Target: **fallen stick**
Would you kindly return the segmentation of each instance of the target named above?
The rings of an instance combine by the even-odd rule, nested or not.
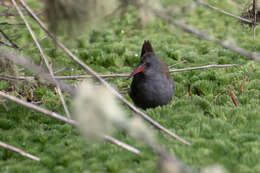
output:
[[[132,111],[136,113],[135,115],[139,115],[140,116],[151,124],[156,128],[164,132],[182,142],[188,145],[190,145],[190,143],[177,135],[161,125],[146,114],[137,108],[126,99],[117,91],[112,87],[101,77],[94,71],[82,61],[75,56],[65,45],[58,41],[54,35],[48,31],[47,27],[44,24],[35,14],[28,6],[23,0],[19,0],[19,1],[24,8],[29,14],[40,26],[53,40],[71,59],[77,63],[87,72],[94,77],[101,83],[109,89],[116,97],[127,105]]]
[[[221,68],[232,67],[236,67],[239,65],[235,64],[225,64],[221,65],[213,64],[212,65],[208,65],[195,67],[191,67],[179,69],[170,69],[170,72],[179,72],[196,70],[214,68]],[[0,75],[0,79],[7,80],[33,80],[36,79],[32,76],[18,76]],[[89,75],[76,75],[74,76],[54,76],[55,79],[62,80],[73,80],[89,78],[93,78],[93,76]],[[130,73],[118,73],[116,74],[100,74],[99,76],[103,78],[118,77],[129,77]]]
[[[51,111],[44,108],[42,108],[36,105],[26,102],[13,96],[7,94],[1,91],[0,92],[0,96],[5,98],[9,100],[17,103],[21,105],[37,111],[49,116],[50,117],[57,119],[64,122],[75,126],[76,124],[77,126],[77,122],[71,119],[65,117],[56,113]],[[118,140],[112,137],[107,135],[103,135],[103,138],[108,141],[131,152],[135,154],[139,154],[140,152],[139,150],[133,147]]]
[[[0,141],[0,146],[4,148],[15,152],[23,156],[36,161],[40,161],[40,158],[25,152],[25,151],[22,150],[10,145],[6,144],[5,143]]]

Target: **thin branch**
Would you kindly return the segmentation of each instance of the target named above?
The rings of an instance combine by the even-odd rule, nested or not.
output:
[[[232,67],[236,67],[239,65],[235,64],[225,64],[221,65],[215,64],[211,64],[213,65],[208,65],[195,67],[191,67],[179,69],[171,69],[170,72],[178,72],[187,71],[198,70],[202,69],[217,68],[221,68]]]
[[[248,79],[249,75],[246,75],[242,81],[240,87],[240,93],[243,93],[244,91],[244,87],[247,80],[248,82]]]
[[[5,22],[1,22],[0,25],[4,25],[13,26],[22,25],[26,25],[23,23],[11,23]]]
[[[13,146],[6,144],[5,143],[0,141],[0,146],[4,148],[15,152],[23,156],[31,159],[36,161],[40,161],[40,158],[32,155],[28,153],[27,153],[24,151]]]
[[[65,45],[60,42],[56,40],[56,38],[53,34],[49,32],[47,28],[40,19],[36,16],[23,0],[19,0],[24,8],[30,15],[41,27],[56,43],[63,51],[77,63],[87,72],[91,75],[93,76],[105,86],[119,99],[127,105],[128,105],[129,108],[138,115],[142,117],[142,118],[150,123],[156,128],[163,131],[164,132],[182,142],[188,145],[190,145],[190,143],[178,136],[177,135],[161,125],[146,114],[137,108],[126,99],[117,91],[112,87],[102,78],[94,71],[88,66],[74,55]]]
[[[167,21],[169,22],[167,23],[174,25],[179,28],[186,32],[190,33],[197,36],[198,37],[215,43],[220,45],[225,48],[233,51],[244,56],[246,56],[250,59],[257,61],[260,61],[260,53],[258,52],[250,52],[231,43],[229,43],[226,41],[219,40],[214,37],[211,36],[205,32],[203,32],[194,27],[183,23],[179,21],[177,21],[166,15],[165,16],[165,12],[162,10],[160,10],[152,9],[144,5],[142,6],[148,10],[152,10],[156,16],[157,16]]]
[[[5,40],[0,40],[0,44],[2,44],[6,46],[11,48],[15,48],[16,47],[12,47],[14,46],[8,42],[4,41]]]
[[[35,43],[31,42],[30,43],[22,47],[21,49],[24,49],[28,47],[33,44]],[[49,37],[45,35],[46,36],[44,36],[39,39],[38,38],[38,42],[40,42],[45,39]]]
[[[206,7],[214,10],[223,14],[227,15],[243,22],[250,23],[248,24],[253,24],[254,22],[245,18],[243,18],[239,16],[237,16],[224,10],[220,9],[209,4],[202,0],[193,0],[196,2],[199,4],[200,4]]]
[[[181,61],[175,64],[167,66],[170,68],[176,66],[180,64],[186,63],[188,61],[184,60],[182,61]]]
[[[221,65],[213,64],[212,65],[208,65],[195,67],[191,67],[178,69],[171,69],[170,72],[179,72],[196,70],[214,68],[218,68],[233,67],[237,67],[237,64],[225,64]],[[0,75],[0,79],[5,80],[35,80],[35,77],[31,76],[14,76],[4,75]],[[55,79],[62,80],[73,80],[89,78],[93,78],[93,76],[89,75],[77,75],[75,76],[54,76]],[[119,73],[117,74],[100,74],[99,76],[103,78],[118,77],[129,77],[130,73]]]
[[[217,98],[222,95],[228,92],[228,90],[225,90],[217,94],[213,97],[213,99],[215,102]]]
[[[5,98],[9,100],[17,103],[21,105],[37,111],[49,116],[50,117],[57,119],[61,121],[75,126],[76,124],[77,126],[77,122],[71,119],[65,117],[49,110],[42,108],[38,106],[24,101],[13,96],[7,94],[1,91],[0,92],[0,96]],[[118,140],[112,137],[107,135],[103,135],[103,138],[108,141],[131,152],[137,154],[141,153],[140,152],[139,150],[133,147]]]
[[[14,48],[19,49],[17,50],[21,50],[18,45],[13,42],[5,33],[2,29],[0,29],[0,33],[4,36],[5,39],[9,41],[9,42],[13,47]]]
[[[253,8],[254,14],[253,29],[253,39],[255,40],[256,31],[257,19],[257,0],[253,0]]]
[[[59,83],[55,80],[53,71],[48,61],[46,56],[41,47],[37,39],[28,22],[22,12],[18,5],[17,5],[15,0],[12,0],[12,2],[18,12],[20,16],[23,20],[26,25],[27,28],[37,47],[49,71],[51,76],[54,80],[56,84],[58,93],[63,106],[67,117],[71,118],[70,114],[65,101],[63,96],[61,90]]]

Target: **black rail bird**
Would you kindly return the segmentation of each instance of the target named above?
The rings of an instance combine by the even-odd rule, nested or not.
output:
[[[141,54],[140,63],[136,69],[131,73],[130,77],[133,77],[133,81],[132,81],[130,89],[128,92],[135,105],[143,109],[152,108],[168,104],[171,100],[175,89],[174,82],[170,75],[168,67],[154,52],[151,43],[148,41],[144,41],[142,48]]]

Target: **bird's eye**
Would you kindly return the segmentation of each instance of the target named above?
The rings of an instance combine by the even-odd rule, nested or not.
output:
[[[148,68],[151,64],[149,62],[146,62],[145,64]]]

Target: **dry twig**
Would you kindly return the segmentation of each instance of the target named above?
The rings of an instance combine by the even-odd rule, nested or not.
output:
[[[253,0],[253,10],[254,14],[253,29],[253,39],[255,40],[256,31],[257,19],[257,1],[255,0]]]
[[[188,93],[191,100],[192,98],[192,94],[191,87],[191,83],[189,81],[188,86]]]
[[[179,69],[171,69],[170,72],[179,72],[196,70],[214,68],[220,68],[231,67],[235,67],[238,65],[236,64],[225,64],[221,65],[213,64],[212,65],[208,65],[195,67],[191,67]],[[0,75],[0,79],[7,80],[34,80],[35,78],[36,77],[30,76],[18,76]],[[93,78],[93,76],[89,75],[77,75],[75,76],[54,76],[55,79],[62,80],[75,80],[80,79]],[[99,76],[103,78],[118,77],[129,77],[130,74],[128,73],[120,73],[116,74],[100,74]]]
[[[195,2],[204,6],[208,8],[212,9],[221,13],[229,16],[241,21],[246,23],[253,24],[253,21],[247,19],[239,16],[237,16],[224,10],[220,9],[209,4],[202,0],[194,0]]]
[[[31,159],[36,161],[40,161],[40,158],[32,155],[28,153],[27,153],[24,151],[15,147],[4,143],[0,141],[0,146],[4,148],[15,152],[23,156]]]
[[[69,124],[73,125],[77,125],[77,122],[71,119],[65,117],[49,110],[42,108],[38,106],[24,101],[13,96],[7,94],[1,91],[0,92],[0,96],[4,98],[17,103],[21,105],[37,111],[49,116],[50,117],[54,118]],[[138,154],[141,152],[137,149],[116,139],[110,136],[106,135],[104,135],[103,138],[108,141],[125,149],[133,153]]]
[[[230,84],[229,89],[229,93],[231,98],[233,102],[236,107],[238,106],[238,103],[235,95],[232,89],[232,87]]]
[[[248,58],[256,61],[260,61],[260,53],[258,52],[250,52],[231,43],[226,42],[228,41],[223,41],[211,36],[205,32],[203,32],[194,27],[175,20],[168,16],[164,10],[162,10],[152,9],[144,5],[141,5],[148,10],[152,10],[156,16],[165,20],[170,24],[174,25],[179,28],[186,32],[190,33],[197,36],[198,37],[215,43],[220,45],[225,48],[242,55],[248,57]]]
[[[13,42],[5,33],[2,29],[0,29],[0,33],[3,35],[6,40],[8,40],[9,44],[10,43],[9,47],[15,48],[19,50],[21,50],[18,45]]]
[[[224,94],[225,93],[229,91],[225,90],[219,93],[213,97],[214,101],[216,101],[216,100],[219,96]]]
[[[21,25],[26,25],[23,23],[11,23],[5,22],[1,22],[0,25],[14,26]]]
[[[54,79],[60,99],[64,108],[65,112],[67,116],[67,117],[71,118],[70,114],[65,101],[63,96],[61,90],[59,83],[55,80],[53,71],[48,61],[46,56],[41,47],[35,35],[26,19],[23,14],[21,10],[18,5],[17,5],[15,0],[12,0],[12,2],[18,12],[20,16],[23,20],[26,25],[27,28],[37,47],[49,71],[52,78],[53,79]]]
[[[13,48],[14,48],[13,45],[8,42],[4,41],[5,40],[0,40],[0,44],[2,44],[8,47]]]
[[[244,91],[245,82],[248,81],[248,75],[246,75],[242,81],[240,88],[240,93],[243,93]]]
[[[26,45],[21,48],[22,49],[28,48],[30,45],[34,44],[34,42],[30,42],[30,43]],[[38,38],[38,42],[40,42],[48,37],[46,36],[41,37],[39,40]]]
[[[108,88],[115,96],[123,102],[134,112],[150,123],[156,128],[163,131],[164,132],[182,142],[188,145],[190,145],[190,143],[178,136],[177,135],[161,125],[148,116],[148,115],[141,111],[132,104],[127,100],[118,92],[112,87],[102,78],[94,71],[88,66],[74,55],[65,45],[60,42],[56,40],[56,38],[53,34],[49,32],[47,28],[44,24],[35,14],[28,6],[23,0],[19,0],[24,8],[30,15],[41,27],[56,43],[63,51],[77,63],[87,72],[91,75],[95,77],[98,81]]]
[[[184,60],[182,61],[181,61],[175,64],[167,66],[170,68],[176,66],[180,64],[186,63],[188,61]]]

